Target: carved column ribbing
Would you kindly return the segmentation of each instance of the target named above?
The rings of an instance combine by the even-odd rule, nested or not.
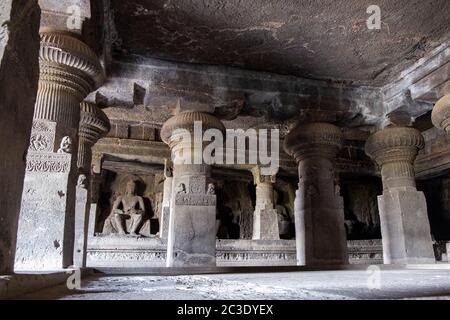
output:
[[[81,172],[90,173],[90,169],[92,154],[91,148],[98,140],[109,132],[110,128],[110,123],[108,118],[104,112],[93,103],[83,102],[80,105],[81,112],[79,126],[79,144],[77,162],[77,166]]]
[[[318,122],[300,125],[296,126],[285,138],[284,147],[287,153],[294,157],[298,164],[299,182],[294,206],[296,233],[297,259],[298,265],[331,264],[344,264],[348,262],[346,236],[344,222],[343,200],[338,191],[339,187],[335,185],[334,160],[343,143],[342,131],[332,124]]]
[[[110,124],[106,115],[94,103],[82,102],[80,106],[81,113],[80,113],[78,150],[77,165],[79,173],[76,191],[75,224],[74,261],[74,265],[82,267],[86,267],[86,255],[88,232],[89,216],[90,212],[91,190],[91,168],[92,146],[103,136],[110,130]]]
[[[261,175],[260,169],[257,165],[252,171],[254,178],[254,182],[256,186],[256,198],[255,209],[253,217],[253,234],[252,239],[257,240],[279,240],[279,233],[277,213],[273,203],[274,195],[273,183],[275,182],[276,175],[268,176]]]
[[[391,127],[377,132],[370,136],[366,143],[366,152],[381,168],[383,187],[383,194],[378,199],[382,236],[384,261],[386,264],[427,263],[435,261],[434,257],[427,211],[426,201],[423,192],[417,191],[415,182],[414,161],[418,152],[424,145],[424,140],[420,132],[414,128],[400,127]]]
[[[216,118],[210,114],[193,111],[179,113],[167,121],[161,129],[161,138],[171,148],[173,165],[173,187],[170,208],[169,230],[167,256],[167,266],[215,266],[215,249],[216,243],[215,230],[216,208],[216,197],[213,185],[209,183],[211,172],[211,166],[204,163],[202,159],[196,164],[194,160],[195,146],[199,147],[199,152],[203,151],[204,146],[202,140],[198,145],[195,141],[195,123],[201,124],[201,129],[196,136],[202,138],[204,130],[211,129],[217,129],[223,132],[225,131],[223,124]]]
[[[39,84],[27,161],[27,166],[19,225],[16,262],[14,267],[18,270],[42,270],[57,269],[69,266],[73,261],[74,229],[75,191],[77,176],[76,157],[78,146],[78,130],[80,115],[80,103],[87,94],[99,86],[104,77],[102,68],[97,58],[88,46],[71,33],[59,31],[42,32],[39,59],[40,67]]]

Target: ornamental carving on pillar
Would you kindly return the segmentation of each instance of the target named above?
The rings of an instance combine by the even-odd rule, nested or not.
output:
[[[168,178],[173,176],[172,168],[169,163],[169,159],[165,158],[164,161],[164,178]]]
[[[60,153],[68,153],[68,154],[72,153],[72,140],[70,136],[64,136],[61,141],[60,146],[57,152]]]
[[[413,164],[419,150],[424,147],[424,139],[420,132],[414,128],[404,127],[390,127],[375,133],[369,137],[366,143],[366,153],[380,166],[384,189],[399,188],[416,188],[414,167]]]
[[[257,185],[261,183],[270,183],[272,184],[276,182],[276,175],[262,175],[260,166],[256,166],[252,168],[252,172],[254,179],[254,184]]]
[[[447,95],[441,98],[435,105],[432,111],[431,119],[434,126],[440,129],[445,130],[449,135],[450,133],[450,94],[447,94]]]
[[[71,155],[66,153],[40,152],[31,152],[27,155],[26,172],[34,172],[57,173],[66,173],[70,171]]]
[[[39,56],[40,67],[39,90],[35,110],[34,119],[43,119],[57,122],[59,126],[70,128],[76,128],[78,125],[79,103],[92,91],[99,87],[104,79],[104,73],[96,54],[84,43],[68,32],[50,31],[40,33],[41,41]],[[52,101],[56,103],[49,103]]]
[[[391,127],[375,133],[368,138],[365,148],[367,154],[377,162],[381,166],[387,163],[405,161],[412,164],[416,157],[419,150],[424,147],[424,139],[420,132],[416,129],[408,127]]]
[[[47,152],[51,152],[53,151],[56,129],[56,122],[47,121],[43,120],[34,120],[33,122],[29,148],[30,151]]]
[[[299,124],[294,127],[285,138],[284,143],[284,150],[298,162],[305,157],[314,155],[327,157],[328,158],[334,158],[343,145],[343,135],[340,128],[332,124],[321,122],[314,122],[316,123]]]
[[[89,168],[91,164],[92,152],[91,148],[99,139],[107,134],[111,128],[109,120],[105,113],[93,103],[83,102],[80,105],[79,141],[78,156],[77,167],[89,172]]]

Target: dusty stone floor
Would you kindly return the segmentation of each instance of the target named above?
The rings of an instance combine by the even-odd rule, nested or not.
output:
[[[91,277],[83,280],[81,290],[75,291],[70,291],[63,285],[20,296],[19,299],[67,299],[71,300],[84,299],[92,300],[101,299],[109,300],[120,299],[126,300],[143,299],[160,299],[164,300],[177,299],[231,299],[235,300],[262,299],[400,299],[450,299],[450,270],[382,270],[380,274],[381,289],[371,289],[367,286],[375,283],[369,279],[370,274],[365,270],[346,270],[344,271],[314,271],[271,273],[215,274],[205,275],[165,276],[147,276],[131,275]]]

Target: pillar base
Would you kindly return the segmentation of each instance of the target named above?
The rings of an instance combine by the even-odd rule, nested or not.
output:
[[[348,264],[347,245],[344,222],[343,201],[342,197],[328,193],[329,197],[324,197],[319,194],[312,194],[303,190],[297,190],[294,206],[296,233],[297,261],[297,265],[337,265]]]
[[[215,232],[215,207],[205,206],[196,206],[178,205],[174,208],[172,232],[169,231],[169,241],[167,267],[181,267],[212,266],[216,266],[215,247],[216,243]]]
[[[252,240],[280,240],[279,233],[278,222],[277,211],[276,209],[272,209],[267,206],[267,208],[256,208],[253,216],[254,218],[253,235]]]
[[[215,234],[216,212],[216,195],[206,193],[206,177],[198,175],[188,176],[183,176],[178,179],[174,180],[174,186],[177,186],[178,191],[174,195],[171,203],[168,241],[167,264],[168,267],[183,267],[216,266],[216,239]]]
[[[384,264],[412,264],[435,263],[435,260],[427,212],[426,200],[423,192],[412,190],[385,190],[382,196],[378,196],[378,202],[381,224]]]
[[[71,199],[75,192],[69,187],[72,183],[69,170],[71,166],[71,155],[64,153],[47,153],[41,154],[29,153],[27,161],[27,170],[24,182],[24,187],[18,232],[17,249],[15,263],[15,270],[35,271],[46,270],[59,270],[72,264],[74,231],[67,226],[73,226],[73,216],[75,199]]]

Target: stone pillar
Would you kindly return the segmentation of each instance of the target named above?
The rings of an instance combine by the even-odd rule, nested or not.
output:
[[[294,157],[298,164],[299,182],[294,207],[296,233],[297,261],[299,265],[348,264],[346,234],[345,230],[343,200],[339,193],[339,187],[336,183],[334,168],[335,158],[343,143],[342,133],[340,128],[328,123],[316,122],[317,123],[301,124],[292,129],[285,139],[284,148],[287,153]]]
[[[78,129],[80,116],[80,102],[103,81],[103,71],[97,58],[90,48],[74,35],[61,31],[47,31],[41,33],[41,42],[39,59],[40,67],[39,84],[29,148],[19,224],[16,261],[15,266],[16,270],[48,270],[64,268],[72,264],[73,258],[75,203],[77,172]]]
[[[170,205],[170,214],[167,257],[167,267],[216,266],[215,254],[216,240],[215,231],[216,209],[216,197],[214,187],[210,182],[211,166],[204,163],[202,155],[204,147],[202,139],[204,130],[213,129],[219,130],[223,134],[225,130],[223,124],[215,117],[206,113],[194,111],[187,111],[178,114],[167,121],[161,129],[161,138],[171,149],[174,166],[173,173],[173,190]]]
[[[253,234],[252,239],[257,240],[279,240],[279,233],[277,212],[274,208],[274,202],[273,204],[274,195],[273,184],[275,181],[275,175],[269,176],[261,175],[260,168],[256,165],[252,170],[256,187],[256,202],[253,220]]]
[[[170,203],[172,195],[173,182],[172,171],[169,166],[168,159],[165,159],[164,168],[164,176],[165,178],[163,188],[163,196],[160,221],[160,226],[159,234],[161,239],[167,239],[168,235],[170,215]]]
[[[431,119],[434,126],[439,129],[445,130],[447,134],[450,134],[450,94],[445,95],[445,96],[438,100],[434,107],[432,111]]]
[[[91,189],[91,172],[92,146],[103,136],[110,130],[110,124],[106,115],[94,104],[86,102],[81,102],[80,107],[81,111],[80,115],[79,132],[78,151],[77,164],[79,176],[76,191],[75,225],[74,259],[73,264],[80,267],[86,267],[86,256],[89,216],[90,211]]]
[[[39,68],[38,60],[39,46],[39,27],[40,11],[37,0],[2,0],[0,6],[0,145],[0,238],[0,275],[12,273],[13,271],[18,221],[25,169],[25,161],[24,156],[28,147],[31,129],[34,106],[38,84]]]
[[[413,164],[418,152],[424,145],[424,140],[419,131],[413,128],[401,127],[390,127],[371,135],[366,143],[366,152],[381,168],[383,187],[383,194],[378,199],[382,237],[384,263],[389,264],[432,263],[435,261],[433,250],[427,211],[426,201],[423,192],[417,191]]]

